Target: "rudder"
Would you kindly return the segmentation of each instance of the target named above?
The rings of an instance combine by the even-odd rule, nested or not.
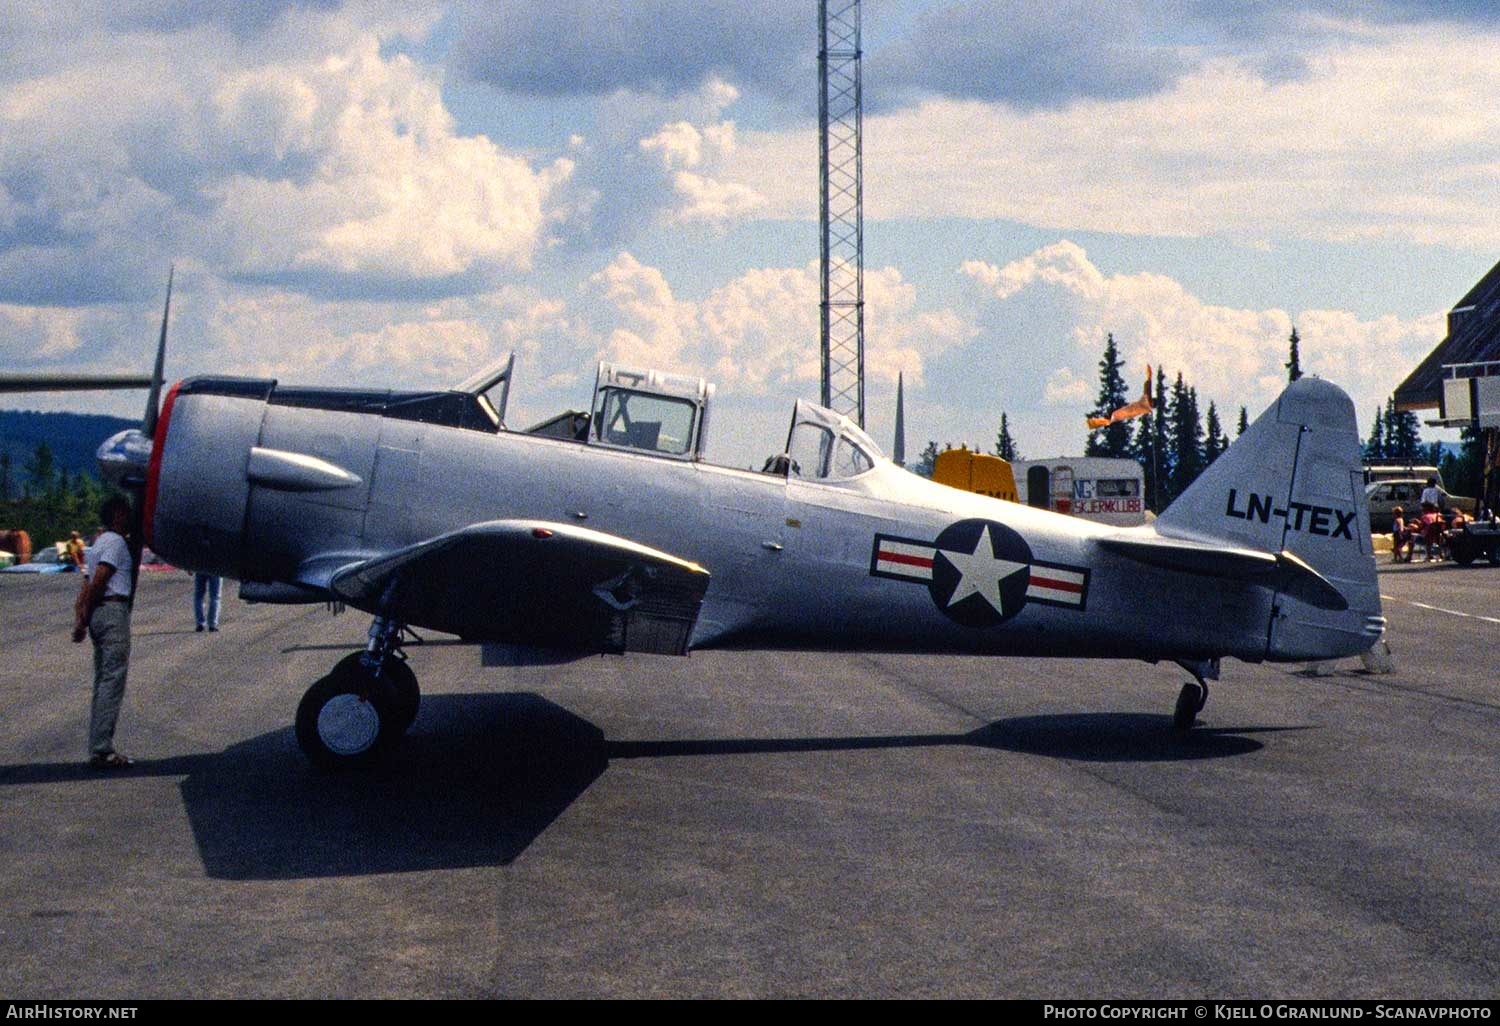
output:
[[[1323,608],[1278,590],[1267,632],[1267,658],[1285,660],[1326,659],[1365,651],[1378,637],[1383,626],[1365,499],[1359,439],[1352,400],[1338,387],[1314,377],[1295,381],[1155,522],[1161,536],[1222,545],[1227,544],[1269,553],[1289,552],[1307,563],[1337,589],[1349,605],[1345,611]]]

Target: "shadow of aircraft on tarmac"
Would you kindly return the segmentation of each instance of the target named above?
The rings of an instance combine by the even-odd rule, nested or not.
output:
[[[207,876],[219,879],[299,879],[509,864],[515,859],[605,771],[612,760],[967,746],[1082,761],[1131,762],[1211,759],[1247,754],[1263,747],[1250,735],[1305,727],[1198,728],[1184,737],[1173,733],[1169,716],[1124,713],[1037,716],[1000,720],[966,733],[838,737],[609,741],[595,725],[532,693],[424,696],[418,726],[384,762],[362,773],[323,774],[308,767],[289,728],[264,734],[217,753],[141,761],[131,770],[107,776],[76,763],[0,766],[0,786],[71,781],[105,782],[143,776],[182,776],[181,793]]]

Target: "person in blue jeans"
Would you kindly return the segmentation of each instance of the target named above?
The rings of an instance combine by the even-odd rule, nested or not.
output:
[[[218,576],[204,573],[194,573],[194,607],[196,623],[196,631],[201,632],[206,628],[211,632],[217,632],[219,625],[222,578]]]

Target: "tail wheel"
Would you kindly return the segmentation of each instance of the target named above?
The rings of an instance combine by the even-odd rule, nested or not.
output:
[[[1183,685],[1174,708],[1173,723],[1174,729],[1181,732],[1189,731],[1195,723],[1197,714],[1205,706],[1207,697],[1206,688],[1194,683],[1190,682]]]

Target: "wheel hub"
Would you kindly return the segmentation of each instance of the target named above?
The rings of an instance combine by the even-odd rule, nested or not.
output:
[[[355,694],[346,693],[333,696],[318,713],[317,724],[318,738],[334,753],[341,756],[354,756],[369,750],[375,743],[380,733],[380,717],[373,703]]]

